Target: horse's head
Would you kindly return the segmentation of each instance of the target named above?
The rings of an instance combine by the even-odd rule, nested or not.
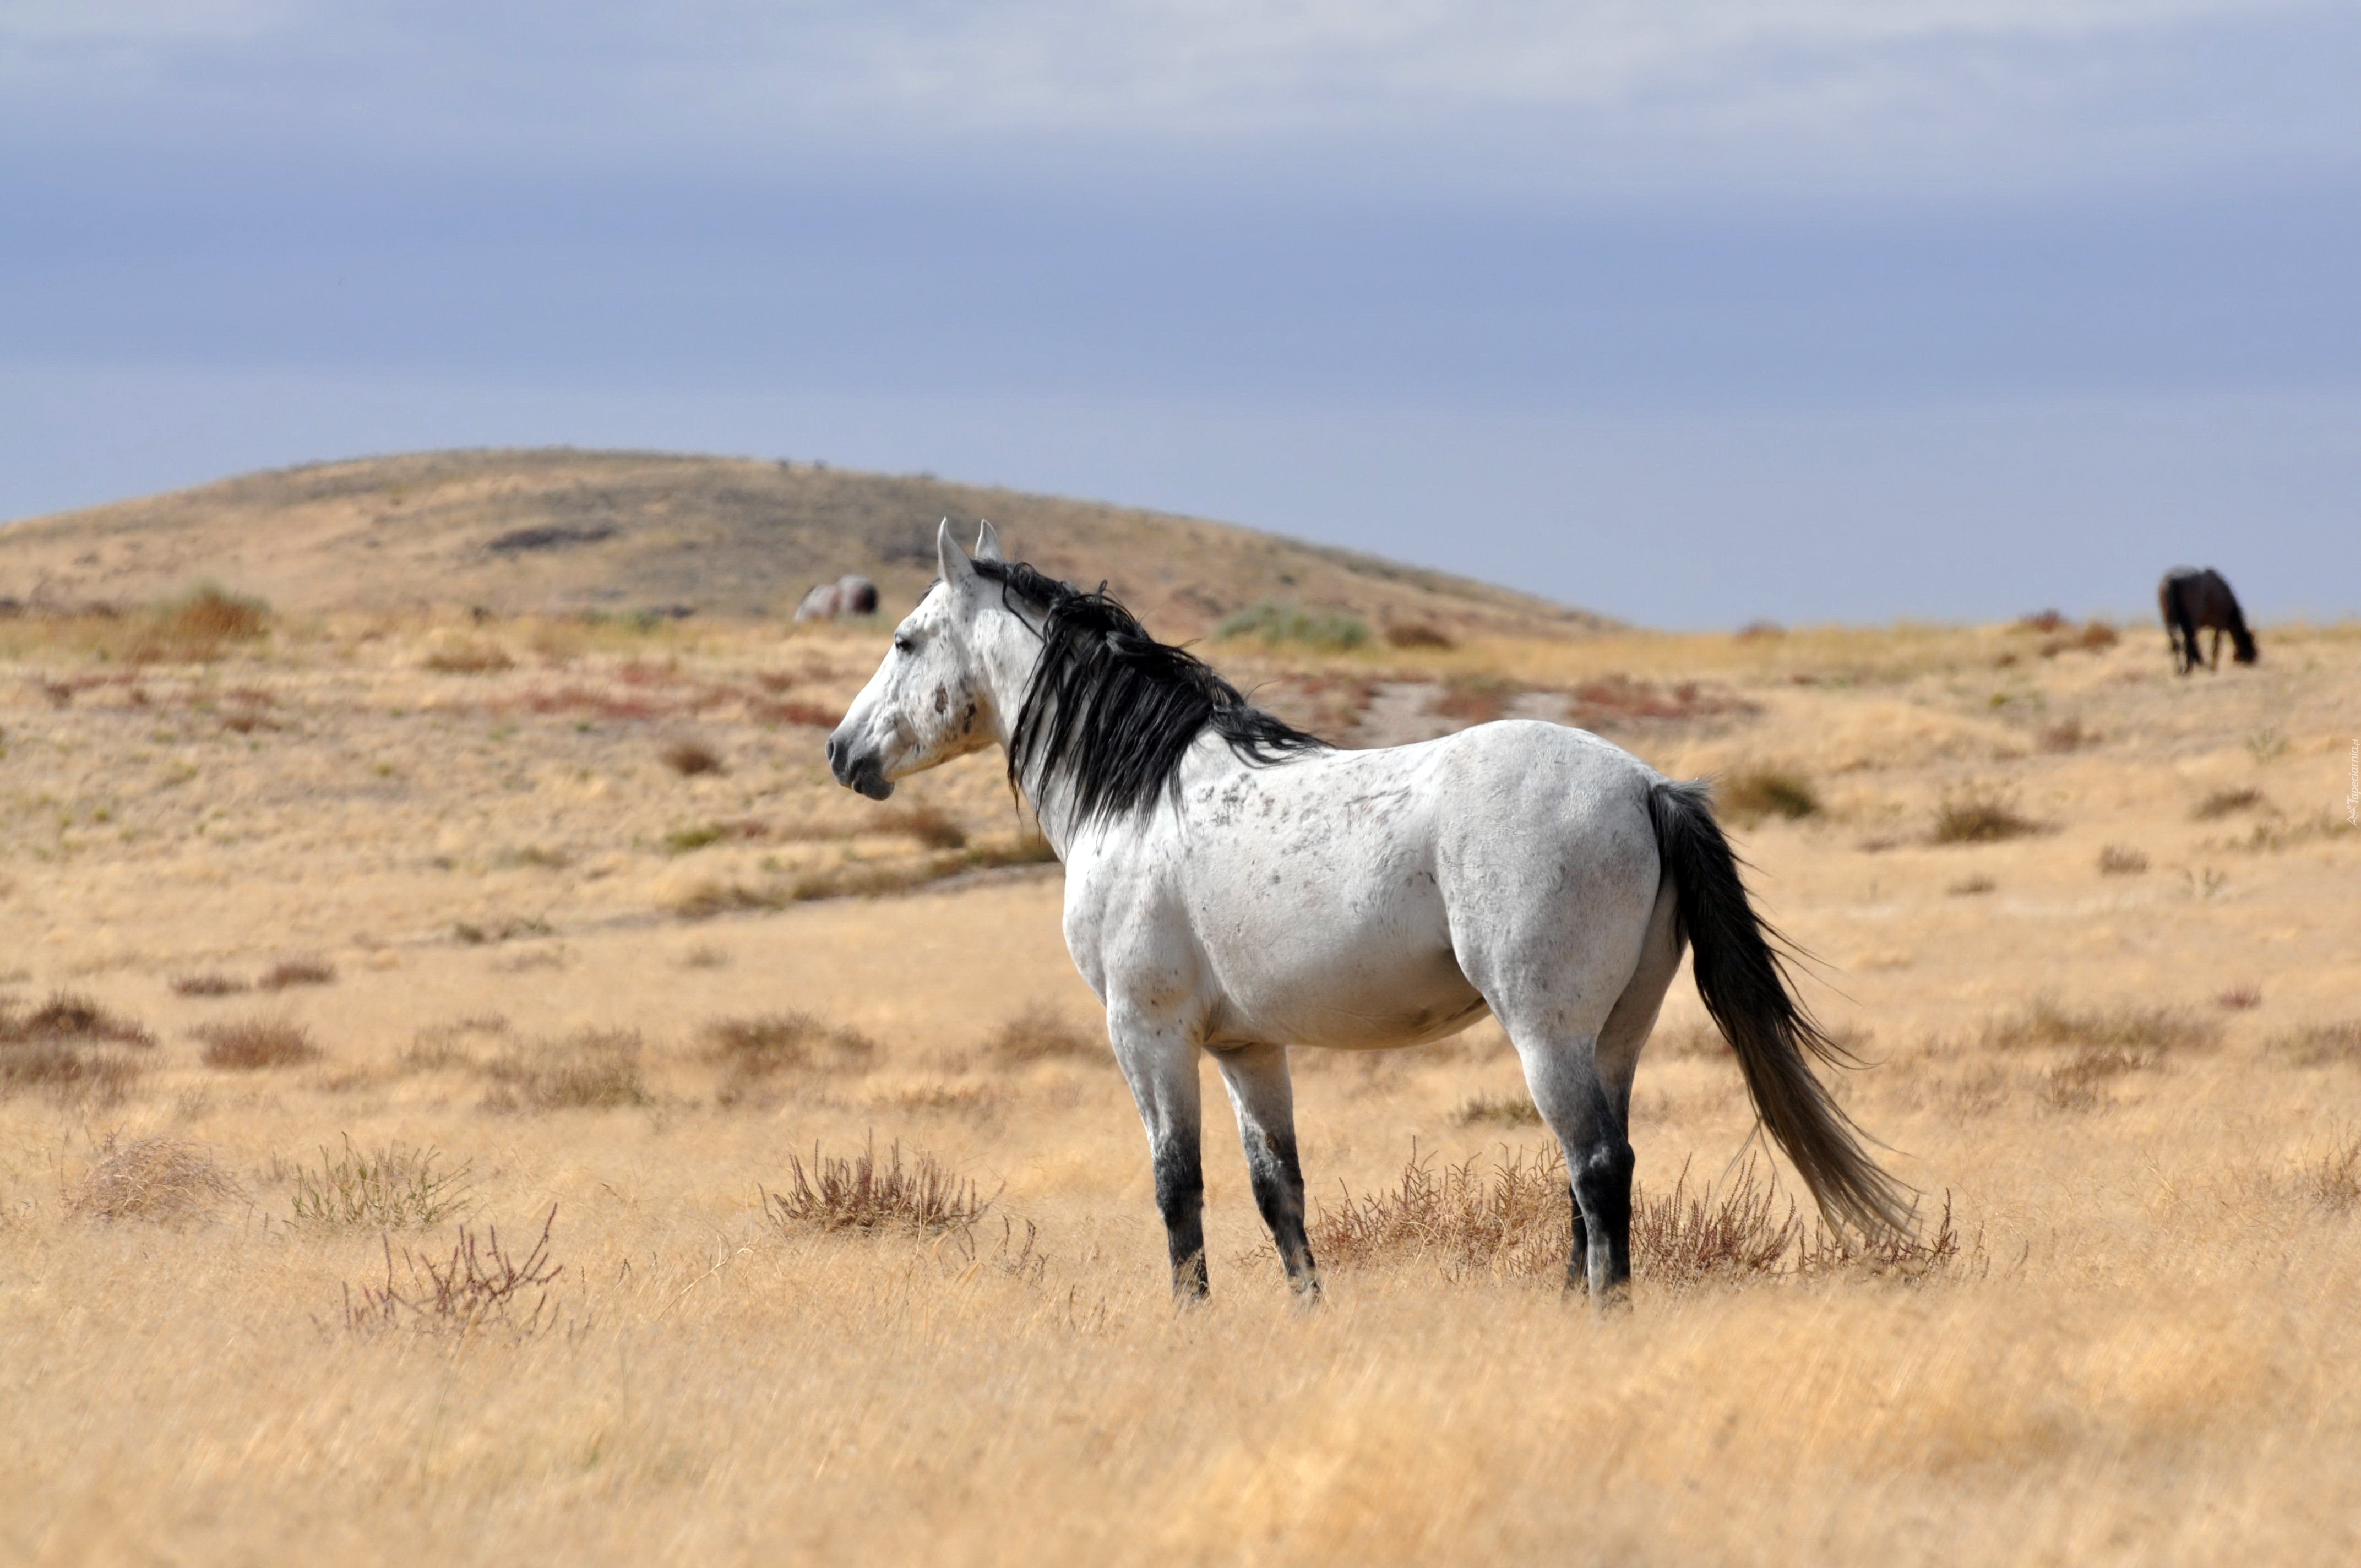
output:
[[[937,535],[940,577],[896,630],[891,650],[828,740],[827,755],[837,781],[880,801],[891,795],[895,780],[991,746],[998,738],[993,720],[993,698],[977,635],[981,617],[1000,608],[998,598],[952,537],[946,519]],[[984,560],[1001,560],[998,536],[987,521],[979,535],[975,554]]]

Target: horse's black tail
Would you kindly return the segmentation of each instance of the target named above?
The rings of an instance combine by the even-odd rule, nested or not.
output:
[[[1902,1187],[1864,1151],[1853,1124],[1817,1078],[1807,1057],[1832,1065],[1852,1065],[1853,1058],[1819,1028],[1796,997],[1771,931],[1752,906],[1734,855],[1712,812],[1704,784],[1660,782],[1651,789],[1650,809],[1664,870],[1675,881],[1679,922],[1693,948],[1695,981],[1708,1012],[1735,1051],[1760,1120],[1801,1174],[1824,1216],[1833,1223],[1849,1222],[1871,1235],[1906,1229],[1911,1218]]]

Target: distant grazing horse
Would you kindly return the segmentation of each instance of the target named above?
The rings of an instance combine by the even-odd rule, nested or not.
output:
[[[1801,1172],[1825,1215],[1880,1233],[1907,1224],[1901,1190],[1865,1153],[1808,1061],[1844,1057],[1797,1003],[1700,784],[1670,782],[1631,755],[1588,733],[1536,721],[1495,721],[1437,740],[1382,750],[1338,751],[1254,707],[1202,660],[1153,639],[1118,602],[1005,561],[987,524],[972,562],[943,525],[937,539],[940,574],[826,746],[835,778],[874,800],[890,796],[895,780],[995,745],[1066,868],[1064,936],[1082,976],[1106,1005],[1113,1046],[1147,1128],[1176,1295],[1205,1294],[1198,1053],[1213,1055],[1235,1111],[1256,1199],[1295,1290],[1315,1294],[1287,1063],[1290,1046],[1400,1047],[1450,1036],[1489,1012],[1506,1027],[1538,1108],[1565,1150],[1574,1206],[1568,1277],[1604,1302],[1627,1286],[1633,1156],[1626,1135],[1633,1069],[1684,950],[1694,943],[1697,990],[1735,1051],[1761,1120]]]
[[[834,620],[875,614],[879,603],[878,591],[873,582],[861,576],[849,574],[833,583],[818,584],[809,590],[798,605],[793,619],[798,622],[815,620]]]
[[[2210,669],[2218,670],[2223,632],[2227,631],[2232,641],[2236,663],[2251,664],[2257,659],[2257,648],[2230,586],[2216,570],[2177,567],[2163,576],[2158,592],[2160,610],[2168,630],[2169,646],[2180,673],[2186,674],[2199,663],[2198,631],[2213,629]]]

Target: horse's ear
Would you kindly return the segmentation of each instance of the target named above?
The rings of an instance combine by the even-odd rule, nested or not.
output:
[[[946,516],[939,526],[938,543],[939,567],[943,583],[956,589],[961,588],[975,580],[976,575],[972,564],[953,537]]]
[[[997,562],[1005,560],[998,532],[988,521],[980,520],[980,528],[973,554],[975,559]]]

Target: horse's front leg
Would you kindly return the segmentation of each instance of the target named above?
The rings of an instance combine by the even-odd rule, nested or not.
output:
[[[1158,1205],[1167,1229],[1174,1296],[1183,1303],[1202,1299],[1209,1291],[1202,1228],[1202,1106],[1197,1045],[1183,1030],[1117,1007],[1110,1012],[1110,1031],[1119,1064],[1130,1086],[1148,1137]]]
[[[1269,1229],[1293,1290],[1307,1303],[1318,1297],[1321,1283],[1305,1229],[1304,1187],[1294,1132],[1291,1089],[1286,1047],[1264,1044],[1223,1050],[1215,1054],[1236,1115],[1252,1188],[1260,1212]]]

